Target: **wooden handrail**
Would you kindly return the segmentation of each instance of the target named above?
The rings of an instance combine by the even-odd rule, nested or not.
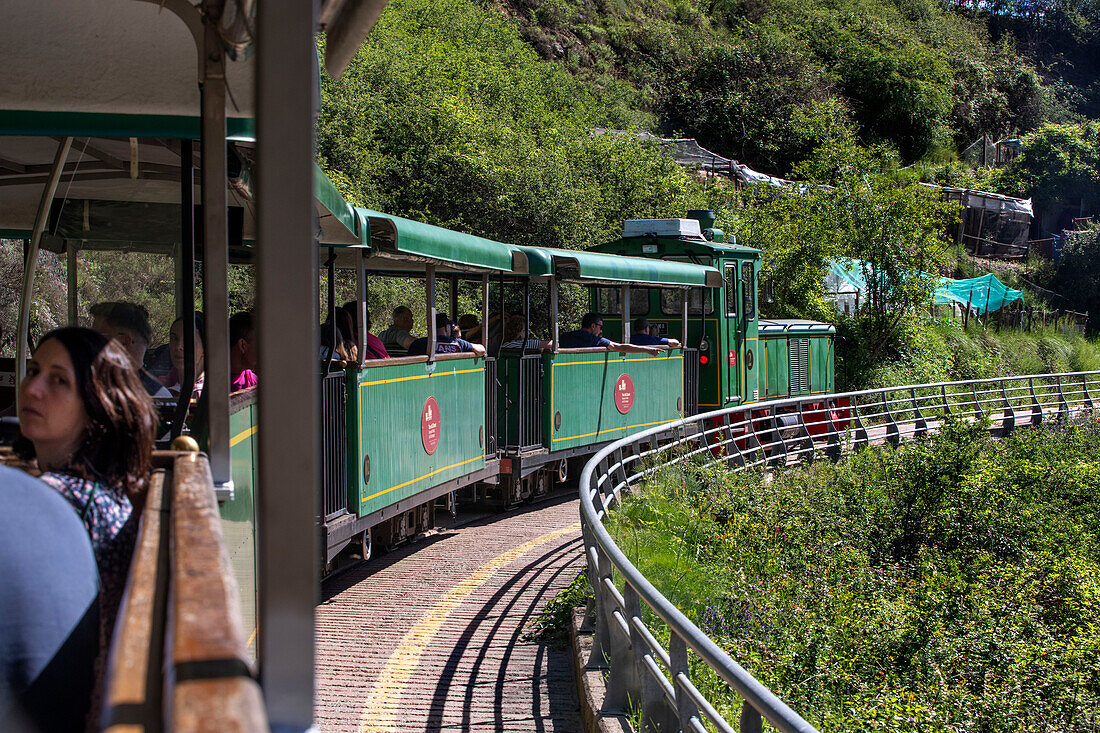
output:
[[[172,518],[173,545],[171,555],[173,599],[171,636],[173,673],[172,729],[177,731],[200,730],[260,730],[267,726],[261,692],[253,677],[241,621],[240,602],[224,540],[208,461],[203,454],[187,453],[176,458]],[[212,716],[218,720],[212,728]]]
[[[130,731],[139,725],[145,732],[161,730],[162,726],[162,693],[163,647],[168,591],[168,574],[162,570],[167,567],[169,540],[169,491],[172,481],[172,472],[158,470],[153,475],[147,495],[125,593],[119,613],[108,661],[104,703],[104,728],[109,731]]]
[[[155,472],[141,518],[140,530],[108,663],[103,719],[107,730],[119,733],[132,731],[267,730],[267,722],[260,689],[253,675],[242,628],[239,598],[224,540],[207,456],[196,452],[156,452],[153,463],[172,467]]]

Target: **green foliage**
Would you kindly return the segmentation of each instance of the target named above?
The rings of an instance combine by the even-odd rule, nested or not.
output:
[[[591,128],[620,126],[625,120],[601,104],[601,98],[559,67],[542,63],[507,19],[468,0],[404,0],[390,5],[340,81],[324,79],[318,146],[324,166],[342,174],[352,198],[377,209],[516,243],[576,247],[607,239],[619,230],[623,218],[662,216],[707,204],[700,187],[670,160],[632,137],[591,133]]]
[[[915,183],[895,176],[896,161],[883,149],[867,149],[854,142],[852,134],[836,124],[826,133],[831,141],[817,149],[812,157],[795,171],[808,184],[778,196],[768,191],[753,191],[740,215],[742,241],[764,251],[765,274],[776,284],[776,299],[785,313],[828,319],[835,315],[824,299],[824,278],[829,258],[849,257],[866,263],[863,274],[870,290],[847,334],[874,364],[884,355],[897,352],[919,307],[930,302],[935,281],[924,273],[937,272],[947,259],[943,232],[957,208],[934,198]]]
[[[1068,233],[1050,285],[1061,293],[1065,293],[1065,306],[1075,310],[1089,312],[1089,329],[1094,334],[1100,326],[1100,264],[1100,229],[1095,226],[1085,231]]]
[[[1022,196],[1034,198],[1037,205],[1045,207],[1062,200],[1068,203],[1083,199],[1095,205],[1100,198],[1100,123],[1088,122],[1079,124],[1048,124],[1022,139],[1022,151],[1011,165],[1002,170],[996,182],[1000,189]]]
[[[615,539],[645,576],[756,677],[821,730],[1095,731],[1100,700],[1100,586],[1100,424],[1091,419],[1062,426],[1018,431],[1004,440],[990,441],[982,427],[948,420],[938,435],[893,448],[867,448],[839,464],[823,463],[773,473],[770,481],[713,467],[686,466],[660,474],[612,516]],[[718,680],[701,673],[696,679],[730,720],[737,712],[737,698]]]
[[[585,606],[593,596],[587,576],[587,570],[582,570],[571,582],[567,588],[561,591],[544,606],[539,611],[533,622],[530,634],[533,639],[549,644],[555,648],[566,648],[569,644],[569,632],[574,610]]]

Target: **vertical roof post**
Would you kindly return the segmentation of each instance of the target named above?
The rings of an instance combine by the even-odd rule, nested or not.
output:
[[[263,368],[259,389],[258,429],[259,637],[259,673],[272,730],[305,730],[311,728],[314,685],[314,610],[317,599],[319,557],[316,518],[319,512],[319,380],[317,375],[318,335],[318,259],[312,199],[314,167],[314,104],[317,73],[314,28],[316,3],[297,0],[264,0],[257,5],[257,243],[257,314],[260,363]]]

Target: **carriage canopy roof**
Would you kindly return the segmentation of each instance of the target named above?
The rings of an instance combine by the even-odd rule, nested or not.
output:
[[[565,280],[588,284],[606,284],[613,285],[634,284],[646,286],[685,287],[720,287],[723,282],[721,274],[714,268],[690,263],[581,250],[570,250],[535,247],[522,247],[527,254],[531,275],[540,276],[554,275]]]
[[[80,248],[159,252],[167,251],[181,240],[179,203],[182,151],[179,140],[127,136],[121,137],[74,137],[51,209],[47,233],[79,244]],[[59,140],[42,132],[32,135],[14,134],[0,123],[0,237],[29,238],[47,177],[59,146]],[[232,238],[241,240],[234,247],[255,241],[252,153],[255,142],[241,136],[229,144],[235,164],[227,188]],[[314,198],[320,229],[318,240],[326,244],[356,244],[362,238],[358,216],[316,164],[313,173]],[[191,152],[196,172],[201,163],[197,144]],[[234,249],[233,259],[247,258],[247,249]],[[77,135],[77,129],[60,127],[61,135]],[[200,202],[200,191],[196,182],[193,201]]]
[[[528,259],[524,248],[412,220],[367,209],[356,208],[362,221],[363,243],[370,246],[372,263],[381,269],[408,270],[408,263],[433,264],[441,267],[444,272],[481,272],[488,271],[524,274],[528,273]]]

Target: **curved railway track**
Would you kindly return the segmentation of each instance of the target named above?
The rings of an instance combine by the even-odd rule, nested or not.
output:
[[[569,650],[555,649],[530,637],[529,624],[546,602],[568,585],[583,565],[578,503],[574,487],[544,502],[512,513],[488,517],[454,529],[443,530],[419,542],[383,555],[326,581],[317,611],[317,688],[314,720],[321,731],[578,731],[582,729]]]

